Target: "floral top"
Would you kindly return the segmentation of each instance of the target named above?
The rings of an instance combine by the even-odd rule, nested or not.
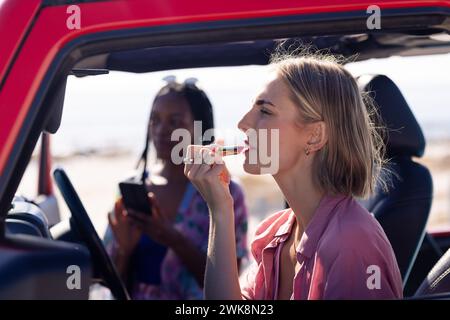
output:
[[[155,242],[147,236],[143,235],[131,258],[130,264],[131,282],[129,286],[132,299],[164,299],[168,300],[187,299],[203,299],[203,290],[198,285],[194,275],[190,273],[181,260],[174,251]],[[206,255],[207,251],[209,230],[209,211],[206,203],[200,194],[191,183],[188,183],[173,226],[190,239]],[[234,201],[236,245],[238,258],[245,258],[247,254],[247,213],[242,190],[236,183],[230,182],[230,191]],[[107,228],[104,241],[107,251],[112,257],[117,246],[111,228]]]

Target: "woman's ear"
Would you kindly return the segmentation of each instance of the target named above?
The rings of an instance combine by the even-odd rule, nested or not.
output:
[[[326,125],[324,121],[318,121],[311,124],[312,128],[311,129],[311,134],[310,138],[307,143],[308,144],[308,148],[310,152],[314,152],[318,151],[323,148],[323,147],[327,142],[328,140],[327,129]]]

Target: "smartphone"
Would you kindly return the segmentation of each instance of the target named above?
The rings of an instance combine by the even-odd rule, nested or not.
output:
[[[132,210],[150,215],[152,211],[152,207],[148,197],[148,192],[146,186],[140,181],[124,181],[119,183],[119,187],[123,200],[124,205],[126,209],[130,209]]]

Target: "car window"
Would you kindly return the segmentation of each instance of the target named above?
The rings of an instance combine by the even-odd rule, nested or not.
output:
[[[157,92],[164,84],[163,78],[169,75],[176,75],[178,82],[194,76],[198,79],[197,85],[205,90],[213,105],[216,131],[216,137],[226,144],[242,143],[244,138],[237,128],[237,123],[250,106],[256,92],[262,84],[263,77],[267,70],[267,66],[246,66],[240,67],[191,69],[138,74],[114,71],[107,75],[78,78],[70,76],[67,85],[63,117],[59,131],[51,137],[52,143],[53,165],[63,166],[78,192],[99,234],[103,234],[107,224],[106,213],[110,210],[118,192],[118,182],[135,173],[134,168],[144,145],[148,117],[153,99]],[[240,183],[243,188],[249,213],[249,234],[253,233],[257,224],[270,213],[284,208],[284,199],[270,176],[255,176],[244,174],[241,165],[244,156],[228,157],[226,160],[234,180]],[[38,146],[17,193],[34,195],[36,191]],[[62,218],[70,215],[61,198],[60,207]]]
[[[132,173],[144,143],[147,121],[151,104],[156,93],[164,83],[162,79],[168,75],[175,75],[179,81],[196,76],[199,85],[206,91],[213,105],[218,138],[225,139],[225,143],[233,143],[242,139],[236,127],[237,122],[248,108],[267,71],[267,66],[231,67],[177,70],[142,74],[115,72],[101,76],[79,78],[69,77],[61,128],[52,138],[53,163],[64,167],[75,185],[98,231],[101,235],[107,226],[106,214],[111,207],[117,192],[117,182]],[[450,93],[447,89],[450,85],[450,77],[439,67],[450,63],[450,54],[420,57],[396,57],[351,63],[346,66],[353,74],[382,73],[388,76],[399,86],[423,130],[427,143],[425,155],[417,161],[430,168],[434,183],[434,196],[428,228],[450,226],[450,110],[446,101],[450,101]],[[256,225],[267,215],[284,207],[284,201],[280,192],[269,176],[256,176],[244,174],[240,166],[242,160],[239,156],[227,160],[231,173],[243,186],[249,211],[249,233],[253,233]],[[35,194],[37,176],[36,151],[17,193]],[[68,211],[61,205],[62,215],[67,217]]]

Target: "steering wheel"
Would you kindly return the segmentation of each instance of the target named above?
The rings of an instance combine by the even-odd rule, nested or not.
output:
[[[107,285],[116,299],[121,300],[129,300],[130,298],[126,289],[114,265],[96,231],[79,197],[67,175],[62,168],[56,168],[53,173],[55,181],[71,213],[71,223],[73,222],[81,239],[87,246],[93,259],[94,265],[98,267],[100,275]]]

